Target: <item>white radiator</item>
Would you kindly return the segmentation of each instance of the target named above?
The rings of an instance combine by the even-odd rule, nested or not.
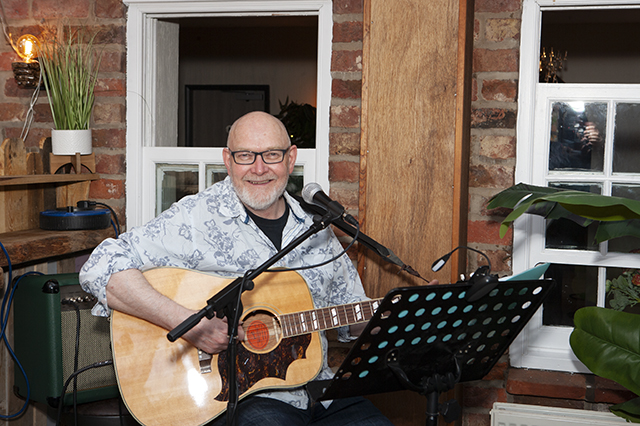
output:
[[[491,412],[491,426],[579,426],[590,425],[609,426],[630,425],[625,420],[609,412],[602,412],[586,410],[560,408],[541,406],[520,404],[502,403],[495,403]]]

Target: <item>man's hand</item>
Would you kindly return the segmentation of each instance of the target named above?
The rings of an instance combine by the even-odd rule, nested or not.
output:
[[[204,318],[195,326],[183,335],[182,337],[194,346],[201,350],[210,354],[217,354],[227,349],[229,341],[228,326],[228,322],[226,317],[220,319],[215,317],[211,319]],[[244,340],[245,335],[243,327],[238,325],[237,341],[240,342]]]

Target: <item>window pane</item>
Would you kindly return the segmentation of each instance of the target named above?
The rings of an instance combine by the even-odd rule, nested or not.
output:
[[[555,219],[546,221],[545,241],[545,248],[555,249],[598,250],[598,246],[595,242],[595,233],[597,228],[597,224],[592,224],[587,227],[584,227],[569,219]],[[557,182],[548,184],[550,187],[554,187],[571,190],[581,191],[599,194],[601,193],[601,186],[596,184],[566,183]]]
[[[198,165],[193,165],[156,164],[156,170],[157,186],[160,190],[159,197],[156,197],[156,215],[170,207],[172,203],[179,200],[185,196],[194,194],[198,192]]]
[[[544,278],[552,278],[556,280],[556,285],[544,303],[543,314],[543,324],[554,326],[573,326],[573,317],[577,309],[587,306],[596,306],[598,269],[597,267],[591,267],[571,265],[551,264]]]
[[[606,119],[607,103],[588,103],[576,101],[577,102],[555,102],[552,107],[550,144],[549,149],[549,171],[584,171],[603,172],[604,147],[604,136],[606,132]]]
[[[640,249],[640,239],[633,237],[622,237],[609,240],[608,247],[609,252],[625,253],[636,252]],[[640,185],[622,184],[612,184],[612,195],[614,196],[633,199],[640,200]]]
[[[637,126],[640,121],[640,104],[626,103],[618,103],[616,106],[616,111],[613,152],[613,172],[624,173],[640,173],[640,128]]]
[[[606,274],[607,278],[607,290],[605,307],[610,307],[614,309],[621,310],[632,313],[640,314],[640,307],[637,303],[640,299],[640,270],[636,269],[614,268],[607,268]]]
[[[205,166],[206,180],[206,187],[208,187],[219,181],[221,181],[225,179],[227,175],[227,171],[225,166],[221,164],[209,164]]]

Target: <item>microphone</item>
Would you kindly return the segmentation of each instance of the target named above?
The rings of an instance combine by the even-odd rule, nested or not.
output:
[[[354,217],[348,214],[345,214],[345,209],[341,204],[336,201],[331,199],[327,194],[325,194],[320,185],[312,182],[304,186],[301,193],[303,200],[307,203],[316,205],[322,207],[334,216],[335,219],[343,217],[345,221],[357,227],[358,223]]]
[[[497,275],[491,275],[491,262],[488,256],[484,253],[476,249],[466,246],[459,246],[435,261],[432,265],[432,271],[436,272],[444,266],[452,254],[459,249],[462,248],[476,252],[482,255],[486,260],[488,264],[480,267],[475,271],[468,281],[471,286],[467,292],[465,299],[470,302],[476,301],[491,291],[498,283],[498,279]]]

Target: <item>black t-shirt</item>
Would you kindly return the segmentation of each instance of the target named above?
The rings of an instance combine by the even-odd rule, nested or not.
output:
[[[245,208],[248,214],[256,224],[273,243],[278,250],[281,250],[282,234],[289,215],[289,207],[287,203],[285,203],[285,212],[279,219],[266,219],[258,216]]]

